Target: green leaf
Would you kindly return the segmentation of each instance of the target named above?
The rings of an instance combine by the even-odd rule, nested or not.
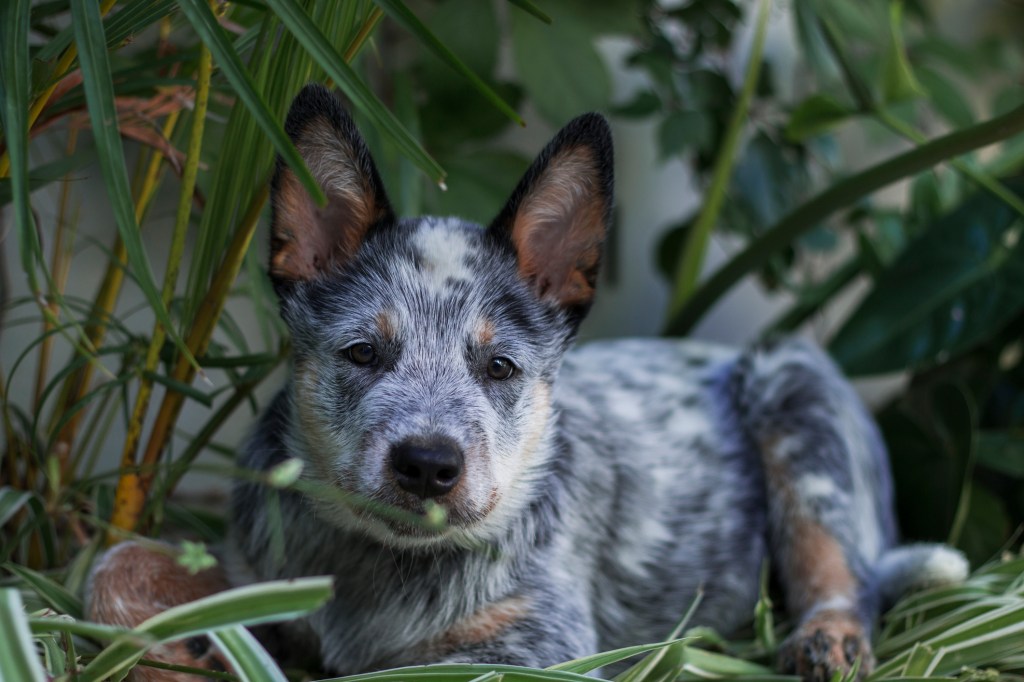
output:
[[[639,92],[628,102],[614,106],[611,111],[615,115],[631,118],[645,118],[661,110],[661,99],[653,92],[645,90]]]
[[[243,627],[237,625],[210,633],[210,638],[227,657],[231,666],[242,682],[287,682],[287,678],[273,659],[251,633]]]
[[[27,171],[27,185],[29,194],[65,176],[86,166],[95,159],[95,152],[85,146],[83,141],[73,154],[62,156],[50,162],[36,166]],[[11,178],[0,178],[0,207],[13,201],[14,195],[13,182]]]
[[[551,24],[552,22],[551,18],[545,13],[537,7],[534,3],[529,0],[509,0],[510,4],[533,16],[546,24]]]
[[[377,4],[394,20],[415,36],[440,59],[462,76],[466,80],[495,107],[521,126],[526,124],[513,109],[475,73],[469,68],[412,13],[400,0],[377,0]]]
[[[652,644],[637,645],[599,653],[550,666],[546,670],[563,671],[585,674],[602,667],[627,659],[636,655],[661,649],[686,640],[684,638]]]
[[[37,656],[28,625],[20,595],[16,589],[0,588],[0,633],[4,633],[0,638],[0,680],[9,680],[13,682],[46,682],[47,676]]]
[[[785,134],[788,139],[798,141],[826,132],[856,113],[856,112],[829,95],[818,93],[807,98],[794,109],[785,127]]]
[[[0,488],[0,529],[29,501],[32,496],[32,492],[17,490],[9,486],[4,486]]]
[[[398,147],[437,183],[443,183],[446,173],[409,133],[363,82],[307,14],[294,0],[267,0],[268,5],[314,60],[337,84],[355,106],[392,137]],[[200,0],[187,0],[196,3]]]
[[[968,94],[960,91],[940,72],[926,67],[918,67],[916,71],[920,84],[927,94],[930,101],[938,112],[952,125],[958,127],[966,127],[972,125],[975,121],[975,117],[970,105],[971,98]]]
[[[373,681],[418,682],[471,682],[485,675],[497,673],[504,682],[592,682],[593,678],[565,671],[541,670],[517,666],[484,664],[439,664],[423,666],[412,666],[370,673],[325,679],[319,682],[369,682]]]
[[[69,615],[75,618],[83,618],[84,608],[82,601],[59,584],[47,577],[27,567],[12,563],[6,563],[2,567],[23,581],[57,612]]]
[[[850,374],[871,374],[925,366],[962,352],[995,334],[1024,307],[1024,220],[1012,209],[986,192],[971,196],[956,210],[936,222],[909,245],[887,271],[877,278],[873,289],[839,331],[829,347],[838,361]],[[1019,194],[1021,184],[1011,185]]]
[[[482,151],[472,154],[466,154],[443,159],[449,171],[448,190],[443,192],[435,190],[427,195],[428,207],[432,213],[440,215],[454,215],[480,223],[486,224],[497,215],[518,180],[529,166],[529,160],[515,153],[499,151],[487,152]]]
[[[560,126],[582,112],[607,108],[611,97],[610,80],[602,58],[594,46],[594,37],[569,9],[553,3],[547,10],[551,12],[555,24],[549,27],[522,13],[511,13],[512,43],[517,73],[541,116],[553,125]]]
[[[712,133],[711,122],[703,112],[697,111],[680,111],[669,114],[662,122],[658,130],[659,158],[663,160],[676,156],[692,149],[704,149],[710,140]]]
[[[127,670],[142,657],[151,644],[132,635],[140,634],[150,636],[160,642],[184,638],[235,625],[250,625],[299,617],[322,605],[331,595],[332,580],[328,577],[314,577],[264,583],[228,590],[196,601],[171,608],[145,621],[127,635],[117,639],[94,658],[79,675],[78,682],[96,682]]]
[[[313,177],[280,124],[272,114],[256,89],[250,76],[237,53],[228,40],[205,0],[179,0],[179,7],[203,42],[210,50],[222,72],[242,102],[250,112],[257,124],[271,141],[276,150],[294,172],[310,195],[318,204],[323,205],[326,201],[323,191]]]
[[[977,434],[978,463],[985,467],[1005,475],[1024,480],[1024,434],[1007,431],[982,431]]]
[[[882,84],[883,102],[892,103],[915,98],[920,96],[924,93],[923,89],[916,79],[910,65],[905,48],[901,29],[903,4],[901,0],[897,0],[890,3],[889,25],[890,31],[890,39],[887,51],[885,55],[882,73]]]
[[[139,226],[136,220],[118,125],[110,67],[98,4],[94,2],[72,2],[72,18],[86,98],[97,154],[120,236],[124,244],[131,272],[158,320],[185,356],[194,364],[194,360],[176,330],[163,301],[141,239]]]

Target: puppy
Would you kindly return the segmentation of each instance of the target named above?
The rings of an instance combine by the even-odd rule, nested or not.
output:
[[[327,574],[335,578],[335,596],[326,607],[278,632],[280,654],[313,656],[327,671],[340,674],[429,662],[477,662],[545,666],[602,650],[661,640],[702,591],[693,622],[728,633],[749,621],[758,595],[760,566],[769,560],[797,628],[780,649],[779,667],[812,680],[825,680],[859,662],[861,676],[873,667],[869,635],[882,600],[919,581],[956,581],[967,571],[962,555],[936,545],[897,548],[887,457],[876,427],[831,361],[807,343],[791,341],[741,351],[669,339],[600,342],[569,350],[592,301],[612,202],[612,145],[608,124],[596,113],[572,120],[543,150],[488,228],[453,218],[396,218],[365,144],[337,100],[322,86],[308,86],[295,98],[285,128],[328,198],[326,207],[314,203],[289,167],[279,161],[273,187],[271,274],[294,345],[293,374],[240,452],[241,466],[263,473],[292,457],[304,461],[304,477],[326,494],[270,491],[254,481],[236,484],[228,566],[232,582]]]

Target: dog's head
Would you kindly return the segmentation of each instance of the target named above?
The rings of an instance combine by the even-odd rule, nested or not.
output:
[[[454,218],[396,219],[365,144],[335,97],[321,86],[306,86],[292,105],[285,127],[327,197],[327,206],[317,206],[289,167],[279,161],[272,188],[273,203],[271,274],[294,345],[291,449],[309,460],[315,477],[346,492],[416,514],[424,514],[431,501],[446,510],[449,529],[435,534],[359,505],[328,504],[323,509],[335,523],[360,528],[389,543],[422,544],[451,539],[483,539],[499,530],[528,503],[545,469],[552,413],[551,389],[562,358],[592,301],[612,199],[612,151],[608,125],[599,115],[584,115],[567,124],[540,154],[491,225],[486,228]]]

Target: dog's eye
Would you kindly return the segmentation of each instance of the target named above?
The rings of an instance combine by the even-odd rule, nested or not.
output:
[[[377,355],[376,351],[372,345],[368,343],[357,343],[346,349],[346,353],[351,361],[360,365],[369,365],[374,364],[377,360]]]
[[[507,380],[513,373],[514,369],[514,365],[509,359],[502,357],[494,357],[489,361],[487,369],[488,376],[496,380]]]

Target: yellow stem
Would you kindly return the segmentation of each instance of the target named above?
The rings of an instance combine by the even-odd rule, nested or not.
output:
[[[127,257],[126,249],[119,235],[116,240],[99,290],[94,301],[89,322],[84,327],[85,338],[80,345],[97,350],[103,343],[107,327],[107,321],[113,312],[124,280]],[[85,394],[91,381],[94,368],[94,363],[87,363],[69,376],[62,388],[60,406],[51,419],[54,423]],[[164,156],[158,149],[150,156],[140,192],[135,204],[135,216],[140,226],[155,194]],[[70,448],[84,412],[80,411],[65,424],[57,440],[58,446]],[[170,138],[180,116],[180,110],[169,113],[163,128],[164,137]]]
[[[115,506],[111,522],[114,528],[132,530],[137,525],[145,500],[145,490],[140,484],[138,475],[132,471],[152,391],[152,380],[146,374],[156,369],[167,332],[157,320],[154,326],[144,365],[145,369],[141,379],[122,454],[122,472],[115,497]],[[200,159],[206,114],[208,104],[212,63],[209,50],[204,45],[200,52],[192,129],[183,173],[175,224],[162,293],[164,305],[169,306],[175,288],[182,259]],[[121,534],[108,532],[108,544],[120,540]]]

